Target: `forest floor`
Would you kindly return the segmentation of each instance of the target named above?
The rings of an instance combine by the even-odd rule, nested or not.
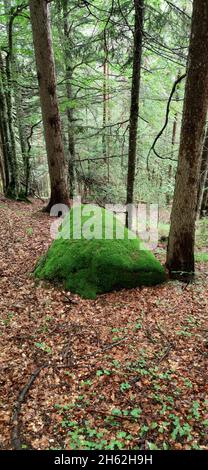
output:
[[[156,287],[124,290],[103,295],[94,300],[84,300],[55,286],[36,281],[31,274],[40,255],[45,252],[51,242],[49,229],[51,221],[49,216],[40,212],[41,202],[27,204],[0,200],[1,223],[0,228],[0,372],[0,448],[73,449],[208,449],[207,428],[208,424],[207,375],[208,343],[208,266],[206,262],[197,263],[197,275],[194,283],[187,285],[171,281]],[[159,258],[165,260],[165,250],[159,246]]]

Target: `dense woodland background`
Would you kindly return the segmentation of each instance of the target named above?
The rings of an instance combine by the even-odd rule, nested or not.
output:
[[[79,2],[66,0],[51,2],[51,20],[56,67],[58,99],[61,115],[65,153],[68,160],[72,159],[75,174],[76,190],[89,200],[97,198],[98,202],[125,202],[128,158],[128,137],[133,53],[134,7],[132,1]],[[138,145],[136,172],[135,197],[137,201],[168,203],[172,201],[176,169],[184,90],[184,80],[178,87],[172,99],[168,124],[156,147],[161,159],[151,152],[148,163],[147,157],[154,140],[164,124],[168,99],[173,85],[177,78],[183,74],[186,66],[190,29],[192,2],[180,0],[174,3],[167,1],[150,1],[146,4],[144,21],[139,120]],[[3,107],[1,111],[1,127],[5,118],[8,122],[10,133],[9,137],[19,194],[33,194],[49,198],[48,172],[42,122],[32,35],[27,5],[19,1],[1,1],[1,99],[6,98],[9,103],[7,115],[3,117]],[[4,177],[1,183],[3,189]]]
[[[167,263],[170,271],[195,271],[193,258],[196,217],[207,212],[207,138],[205,134],[205,122],[207,110],[206,3],[195,4],[191,26],[192,2],[149,1],[145,5],[143,0],[98,2],[71,2],[58,0],[53,2],[30,1],[30,14],[27,4],[20,1],[1,1],[1,53],[0,58],[1,80],[1,105],[0,124],[1,146],[1,187],[6,196],[22,199],[32,196],[50,198],[47,210],[57,203],[68,202],[79,193],[85,202],[93,201],[99,204],[114,203],[156,202],[161,206],[170,206],[175,188]],[[192,193],[191,202],[186,202],[188,192]],[[179,176],[175,183],[177,160]],[[184,102],[184,86],[186,82],[186,89]],[[182,224],[179,218],[183,213]]]

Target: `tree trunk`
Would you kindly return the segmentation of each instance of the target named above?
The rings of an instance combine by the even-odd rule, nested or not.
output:
[[[66,172],[64,152],[61,133],[61,127],[56,88],[56,77],[51,32],[50,22],[49,3],[45,0],[29,0],[33,37],[35,52],[40,98],[45,137],[51,188],[51,196],[46,210],[50,211],[51,207],[56,204],[69,204],[69,197],[66,178]]]
[[[110,154],[110,140],[109,136],[110,128],[107,127],[110,121],[110,115],[109,98],[110,100],[109,91],[109,73],[108,50],[108,43],[107,34],[104,30],[104,50],[103,73],[103,115],[102,124],[103,128],[102,135],[102,140],[103,156],[104,160],[107,165],[107,179],[109,183],[110,177],[110,159],[108,158]]]
[[[19,140],[21,151],[23,165],[24,177],[24,186],[22,189],[22,197],[27,197],[29,193],[30,171],[30,166],[29,155],[27,145],[27,130],[25,124],[24,107],[23,109],[24,98],[22,95],[21,89],[17,83],[15,83],[14,86],[15,99],[16,117],[17,126],[18,128]],[[18,78],[20,74],[19,66],[16,58],[14,58],[12,66],[12,70],[13,70],[18,82]]]
[[[13,94],[12,72],[13,50],[13,27],[14,21],[18,13],[16,9],[11,5],[11,1],[4,0],[4,9],[5,13],[9,18],[6,25],[8,45],[8,49],[5,60],[0,52],[1,85],[2,93],[1,100],[3,103],[4,125],[3,123],[6,145],[5,150],[7,146],[7,158],[9,170],[9,181],[7,186],[6,184],[6,196],[17,198],[19,191],[19,179],[16,149],[16,142],[14,121],[13,100],[14,92]]]
[[[0,111],[0,139],[1,157],[2,175],[3,187],[3,191],[5,195],[6,195],[8,187],[9,187],[9,170],[8,163],[7,148],[3,124],[2,121],[2,114]],[[0,107],[1,105],[1,92],[0,94]]]
[[[174,117],[172,131],[171,151],[171,158],[174,159],[175,148],[176,142],[177,131],[178,119],[178,114],[177,110],[174,114]],[[173,176],[173,167],[171,162],[168,167],[168,178],[170,184]],[[169,205],[170,203],[170,194],[169,190],[166,194],[166,204]],[[178,88],[177,88],[175,96],[175,100],[176,102],[180,99],[179,98]],[[181,75],[181,71],[179,70],[177,75],[177,79],[179,79]]]
[[[12,197],[17,197],[19,193],[20,188],[19,181],[19,175],[17,159],[16,145],[15,126],[14,122],[13,101],[13,96],[14,96],[12,79],[13,77],[12,73],[13,53],[13,26],[16,14],[11,5],[11,1],[8,2],[4,1],[5,9],[5,13],[9,14],[9,20],[7,26],[8,48],[8,52],[6,56],[6,79],[7,83],[6,90],[7,109],[8,121],[9,134],[11,150],[10,156],[11,178],[9,190],[8,195]]]
[[[17,185],[16,176],[16,167],[10,130],[9,121],[9,116],[7,103],[8,97],[6,91],[8,85],[6,80],[5,69],[2,55],[0,50],[0,117],[1,137],[3,149],[4,162],[5,172],[5,195],[11,197],[16,197],[16,183]]]
[[[73,99],[73,95],[72,84],[71,84],[73,72],[72,65],[72,60],[70,52],[71,48],[70,41],[70,28],[68,20],[69,0],[62,0],[63,15],[64,27],[64,53],[65,59],[66,81],[66,92],[69,102]],[[70,103],[67,108],[68,130],[68,152],[69,150],[68,167],[69,178],[70,198],[72,199],[74,195],[75,183],[75,174],[74,169],[75,151],[74,128],[74,117],[73,108]]]
[[[6,191],[6,183],[5,166],[4,157],[3,146],[2,142],[1,131],[0,132],[0,175],[2,182],[2,187],[4,195]]]
[[[194,0],[188,62],[187,75],[183,113],[180,142],[179,157],[171,219],[171,223],[167,256],[167,266],[171,275],[180,279],[188,277],[194,273],[194,249],[197,194],[201,161],[202,148],[208,103],[208,6],[207,0]]]
[[[9,158],[10,148],[9,137],[8,126],[6,110],[6,102],[3,87],[2,88],[1,74],[0,77],[0,131],[2,150],[2,155],[4,164],[5,182],[4,191],[5,195],[6,195],[9,188],[10,181],[9,164]]]
[[[110,66],[108,61],[107,66],[107,81],[108,91],[107,110],[107,120],[108,126],[111,122],[111,111],[110,102],[111,96],[110,91]],[[112,132],[112,128],[109,126],[108,130],[107,139],[107,156],[110,157],[111,151]],[[110,158],[107,159],[108,173],[108,182],[110,182]]]
[[[139,108],[140,75],[141,69],[142,47],[142,42],[144,10],[144,0],[134,0],[135,14],[134,41],[133,69],[132,79],[131,98],[130,118],[129,137],[128,167],[127,184],[127,204],[132,204],[133,201],[135,174],[136,161],[137,139],[138,120]],[[126,220],[126,224],[131,228],[131,214]]]
[[[197,210],[197,219],[200,218],[201,212],[204,196],[205,189],[208,175],[208,127],[207,125],[206,133],[204,141],[202,156],[201,168],[200,175],[200,181],[198,193]]]
[[[207,178],[205,185],[203,197],[201,211],[203,215],[204,212],[207,216],[208,214],[208,175]]]
[[[108,90],[107,92],[108,84],[108,78],[107,74],[108,62],[108,56],[107,37],[106,30],[104,30],[103,41],[104,60],[103,61],[103,109],[102,124],[103,128],[102,137],[102,142],[103,156],[105,163],[107,160],[106,161],[107,154],[107,142],[106,135],[107,115],[107,110]]]

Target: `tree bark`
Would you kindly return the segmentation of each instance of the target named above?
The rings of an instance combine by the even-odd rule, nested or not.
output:
[[[5,165],[4,156],[2,140],[1,132],[1,128],[0,131],[0,175],[2,182],[2,187],[4,195],[6,191],[6,182]]]
[[[68,18],[69,0],[62,0],[63,16],[63,20],[64,44],[65,67],[66,79],[66,92],[69,103],[73,98],[72,81],[73,73],[72,62],[72,58],[70,52],[71,47],[70,42],[70,28]],[[68,164],[69,184],[70,198],[72,199],[74,195],[75,183],[75,173],[74,169],[75,151],[74,128],[74,115],[73,108],[70,103],[67,109],[68,131],[68,149],[69,153]]]
[[[199,219],[201,214],[202,207],[204,196],[205,189],[208,175],[208,127],[207,125],[206,133],[203,146],[202,158],[200,176],[200,181],[198,193],[197,210],[197,219]]]
[[[106,29],[104,32],[104,50],[103,73],[103,116],[102,123],[103,129],[102,136],[102,140],[103,156],[104,160],[107,165],[107,179],[109,183],[110,177],[110,161],[109,157],[110,153],[110,140],[109,136],[110,128],[108,129],[107,127],[110,121],[110,111],[109,102],[110,98],[109,91],[109,72],[108,49],[108,39]]]
[[[4,194],[6,194],[7,188],[9,184],[9,173],[7,157],[5,150],[6,150],[6,145],[4,131],[2,124],[1,112],[0,115],[0,141],[1,161],[1,170],[2,174],[3,190]],[[0,106],[1,104],[1,96],[0,98]]]
[[[16,165],[14,159],[13,147],[12,142],[10,131],[11,129],[9,125],[9,116],[7,103],[8,97],[6,91],[8,84],[6,78],[5,69],[2,55],[0,50],[0,121],[1,135],[3,154],[4,158],[5,178],[5,195],[9,197],[16,197]]]
[[[180,142],[179,156],[173,204],[171,216],[171,223],[167,255],[167,266],[171,275],[180,279],[188,278],[194,274],[194,248],[197,195],[205,124],[208,105],[208,6],[207,0],[193,0],[193,10],[186,83]]]
[[[13,75],[12,73],[13,55],[13,27],[15,18],[18,14],[17,10],[13,9],[11,5],[11,1],[8,2],[4,1],[5,9],[5,13],[9,14],[9,20],[7,26],[8,48],[8,52],[6,56],[6,68],[5,66],[7,83],[6,90],[7,110],[8,120],[9,134],[11,150],[10,158],[11,176],[10,186],[8,191],[8,195],[12,197],[17,197],[19,193],[20,188],[19,179],[19,172],[17,158],[16,143],[15,128],[13,107],[14,95],[12,79]]]
[[[29,0],[33,37],[36,61],[41,106],[43,121],[45,138],[49,171],[51,188],[51,196],[46,210],[49,211],[53,205],[60,203],[69,205],[69,197],[67,185],[66,170],[64,152],[61,133],[61,127],[56,88],[56,77],[51,32],[50,20],[49,3],[45,0]]]
[[[204,212],[207,216],[208,212],[208,175],[206,181],[205,185],[203,197],[201,211],[203,215]]]
[[[139,107],[140,78],[141,69],[142,47],[143,22],[144,14],[144,0],[134,0],[135,15],[134,38],[133,68],[132,80],[131,97],[130,119],[129,136],[128,166],[127,185],[127,197],[126,201],[128,205],[133,203],[134,188],[135,174],[136,160],[137,138]],[[127,217],[126,222],[127,226],[131,226],[131,217]]]
[[[30,165],[29,156],[27,148],[27,131],[25,123],[25,115],[23,105],[24,101],[24,97],[22,95],[21,89],[18,83],[18,79],[20,75],[18,60],[17,58],[14,58],[12,65],[12,70],[17,78],[17,83],[14,84],[15,103],[16,113],[16,121],[18,129],[20,147],[21,151],[23,165],[24,177],[24,185],[21,191],[21,196],[27,198],[29,193],[30,171]]]
[[[174,159],[174,153],[175,149],[177,132],[178,120],[178,113],[179,112],[175,111],[174,116],[172,131],[171,151],[171,158]],[[171,162],[168,167],[168,178],[170,184],[173,176],[173,167]],[[169,205],[170,203],[170,194],[169,190],[166,194],[166,204]],[[175,101],[177,102],[179,99],[178,87],[175,94]],[[179,70],[177,75],[177,79],[179,79],[181,75],[181,71]]]
[[[106,161],[107,153],[106,134],[107,115],[107,105],[106,107],[107,101],[106,78],[107,72],[106,74],[107,66],[106,59],[104,60],[103,69],[103,120],[102,118],[103,132],[102,139],[103,155],[104,161]]]
[[[4,193],[6,196],[9,186],[10,182],[9,161],[10,146],[9,137],[8,124],[6,110],[6,101],[1,79],[1,69],[0,72],[0,131],[2,150],[2,154],[4,165],[5,182],[4,189]]]
[[[22,8],[22,6],[12,7],[10,0],[4,0],[4,10],[6,15],[8,15],[8,20],[6,25],[7,33],[7,40],[8,40],[6,57],[4,58],[0,51],[1,86],[1,100],[3,108],[2,114],[4,115],[4,123],[2,123],[2,128],[4,128],[5,144],[3,143],[5,156],[8,164],[9,172],[8,184],[6,184],[5,195],[16,199],[19,193],[19,176],[17,158],[15,128],[13,107],[14,97],[14,93],[12,80],[13,76],[12,72],[13,52],[13,27],[15,18],[18,16],[19,12]]]

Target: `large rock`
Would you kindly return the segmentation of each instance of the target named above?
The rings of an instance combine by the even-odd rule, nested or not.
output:
[[[36,277],[53,281],[63,282],[66,289],[78,294],[85,298],[93,298],[97,295],[117,289],[159,284],[165,280],[165,272],[160,263],[151,252],[143,248],[142,243],[135,235],[120,223],[113,213],[95,206],[86,205],[73,208],[65,218],[59,230],[58,237],[53,242],[46,255],[41,258],[35,270]]]

